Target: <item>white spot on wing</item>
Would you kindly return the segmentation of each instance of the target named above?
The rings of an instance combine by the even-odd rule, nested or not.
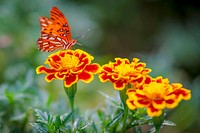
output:
[[[44,23],[40,24],[45,27],[48,25]]]
[[[48,24],[54,24],[50,21],[47,21]]]
[[[61,40],[65,43],[63,44],[69,44],[63,39]]]
[[[43,45],[44,48],[49,47],[49,45]]]
[[[50,37],[49,40],[55,40],[55,38],[54,37]]]
[[[52,41],[50,41],[51,43],[56,44],[62,44],[60,42]]]
[[[61,38],[57,37],[57,40],[61,41]]]
[[[48,38],[49,37],[45,36],[41,38],[44,39],[44,40]]]
[[[46,22],[45,21],[43,18],[39,20],[42,22]]]
[[[55,47],[53,46],[48,47],[51,49],[52,49]]]
[[[43,45],[47,45],[48,43],[49,42],[44,42]]]
[[[49,35],[47,34],[41,34],[42,37]]]

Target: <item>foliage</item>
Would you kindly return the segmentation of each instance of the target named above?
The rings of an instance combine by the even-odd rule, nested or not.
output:
[[[72,117],[78,111],[74,111],[68,114],[67,113],[62,115],[57,115],[53,116],[53,115],[47,112],[44,112],[38,109],[35,109],[36,116],[37,118],[35,123],[31,123],[32,126],[38,131],[42,133],[49,133],[66,132],[70,133],[73,132],[81,132],[83,133],[87,131],[90,132],[94,132],[94,130],[90,130],[89,127],[93,124],[90,122],[85,122],[82,117],[78,117],[72,125],[71,121]]]
[[[36,122],[32,108],[43,110],[50,114],[57,114],[53,116],[63,116],[58,114],[71,113],[67,106],[65,97],[61,95],[64,91],[60,89],[60,84],[43,84],[41,78],[34,78],[33,72],[28,71],[35,69],[37,65],[43,61],[46,55],[45,53],[39,53],[35,45],[37,39],[39,35],[39,23],[38,18],[42,15],[46,16],[52,6],[57,6],[61,8],[69,20],[73,32],[73,36],[77,36],[88,28],[91,30],[77,42],[82,42],[82,48],[93,53],[96,59],[94,60],[103,64],[115,56],[138,57],[147,62],[148,66],[154,69],[151,76],[164,75],[175,81],[184,81],[183,84],[189,87],[193,93],[193,98],[187,103],[182,104],[174,110],[167,110],[166,118],[172,120],[177,124],[175,128],[171,128],[169,132],[199,132],[199,120],[198,115],[200,107],[199,100],[200,88],[200,76],[199,61],[200,49],[199,45],[200,25],[199,5],[194,1],[181,1],[177,0],[171,1],[144,1],[136,0],[134,1],[120,0],[116,2],[110,1],[103,1],[99,0],[95,1],[88,0],[84,1],[77,0],[63,1],[45,1],[37,0],[33,1],[21,0],[15,0],[11,1],[5,0],[0,0],[0,7],[0,76],[0,132],[4,133],[11,132],[36,132],[30,124]],[[95,117],[94,122],[88,127],[95,131],[119,131],[120,125],[123,115],[123,106],[116,104],[120,101],[112,101],[111,98],[107,98],[106,105],[98,109],[98,114],[89,117]],[[96,93],[96,89],[100,89],[105,92],[110,92],[110,86],[105,85],[99,86],[99,82],[95,81],[92,89],[85,85],[80,84],[79,95],[76,100],[83,100],[78,104],[86,108],[81,108],[81,113],[85,118],[83,123],[87,123],[88,119],[84,110],[90,110],[104,100]],[[136,111],[129,111],[128,119],[133,122],[127,122],[127,128],[133,129],[131,127],[136,126],[133,130],[135,132],[142,132],[144,127],[139,125],[153,124],[151,118],[146,117],[143,108]],[[165,119],[163,126],[168,125],[175,125]],[[95,101],[90,99],[96,97]]]
[[[0,131],[3,132],[30,132],[33,130],[27,124],[28,122],[33,120],[32,111],[33,106],[36,104],[35,99],[36,98],[37,98],[38,91],[35,87],[33,80],[33,71],[29,71],[26,77],[24,82],[17,82],[13,85],[4,84],[0,86]]]

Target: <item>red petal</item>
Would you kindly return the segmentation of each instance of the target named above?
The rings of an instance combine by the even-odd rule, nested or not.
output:
[[[102,67],[103,69],[104,70],[107,72],[112,72],[112,68],[105,66]]]
[[[180,100],[176,100],[170,99],[172,100],[167,100],[166,103],[166,107],[171,109],[176,107],[177,106],[178,106]]]
[[[90,72],[95,73],[99,70],[100,66],[98,64],[94,63],[94,64],[87,65],[85,68],[86,71]]]
[[[55,75],[56,78],[60,79],[64,79],[65,78],[65,74],[64,74],[61,72],[57,72]]]
[[[151,82],[151,77],[147,76],[144,82],[144,84],[150,84]]]
[[[70,75],[70,76],[65,78],[64,84],[66,87],[70,87],[70,86],[78,81],[78,79],[77,75]]]
[[[86,82],[87,83],[91,82],[92,81],[94,77],[92,76],[94,75],[84,71],[78,75],[79,80],[82,80]]]
[[[100,77],[101,82],[104,82],[108,80],[110,78],[106,75],[108,74],[103,73],[101,74],[99,74],[99,79]]]
[[[152,117],[156,116],[160,116],[162,114],[162,110],[158,109],[155,109],[152,105],[150,106],[149,106],[147,110],[147,114]]]
[[[60,61],[62,59],[57,55],[55,55],[50,58],[52,58],[54,62]]]
[[[54,78],[55,80],[55,78],[54,74],[50,74],[46,76],[45,79],[47,82],[51,82]]]
[[[163,100],[153,100],[153,102],[152,103],[154,108],[159,109],[164,109],[166,104],[165,105],[165,101]]]
[[[43,73],[50,74],[51,73],[55,73],[57,71],[54,69],[50,69],[43,66],[39,66],[39,68],[38,66],[36,70],[37,74]]]
[[[128,82],[123,80],[119,80],[114,83],[114,88],[118,90],[123,90],[125,86],[127,83]]]
[[[137,104],[138,103],[142,105],[147,106],[151,103],[150,100],[143,99],[141,100],[137,100]]]

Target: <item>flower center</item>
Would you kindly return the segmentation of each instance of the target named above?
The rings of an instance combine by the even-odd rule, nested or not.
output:
[[[132,68],[131,68],[130,64],[122,64],[120,65],[115,67],[115,72],[117,72],[122,75],[125,76],[129,75],[132,71],[134,69]]]
[[[158,83],[152,82],[154,83],[151,83],[146,86],[144,86],[144,90],[146,94],[150,99],[155,100],[163,99],[164,96],[166,92],[167,88],[166,84]]]
[[[78,57],[70,55],[65,55],[61,60],[61,66],[65,69],[70,69],[77,68],[75,67],[79,64],[79,60]]]

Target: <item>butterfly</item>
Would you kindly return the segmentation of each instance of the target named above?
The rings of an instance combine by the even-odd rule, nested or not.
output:
[[[75,43],[76,45],[76,40],[71,38],[73,37],[72,36],[70,28],[68,21],[62,12],[56,7],[52,7],[51,11],[50,12],[50,18],[42,17],[39,18],[41,29],[41,34],[37,41],[37,45],[38,49],[44,52],[51,52],[58,49],[70,49]]]

